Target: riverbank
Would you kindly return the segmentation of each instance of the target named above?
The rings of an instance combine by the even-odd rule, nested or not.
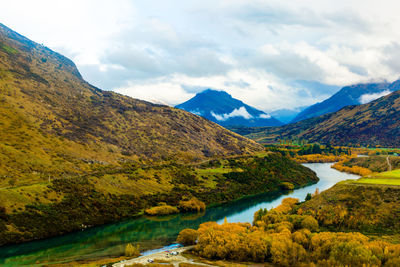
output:
[[[187,247],[182,247],[170,250],[165,250],[142,256],[128,260],[123,261],[112,265],[114,267],[121,267],[128,266],[134,264],[141,264],[145,265],[152,262],[156,262],[169,263],[177,267],[178,267],[180,263],[194,263],[193,260],[189,259],[182,255],[182,253],[194,247],[195,246],[185,246]],[[213,266],[208,264],[200,263],[196,263],[197,265],[208,266]]]
[[[197,229],[201,223],[209,221],[216,221],[221,224],[226,216],[228,222],[252,222],[254,213],[261,208],[270,209],[279,205],[282,199],[288,196],[298,198],[302,201],[308,193],[313,193],[317,187],[321,191],[329,188],[336,183],[342,180],[359,178],[355,176],[343,173],[330,168],[331,164],[325,163],[302,164],[312,169],[320,179],[318,183],[297,189],[291,192],[286,192],[287,195],[263,194],[233,202],[208,208],[205,213],[195,214],[180,214],[164,217],[143,217],[127,220],[117,223],[86,229],[82,231],[48,239],[0,248],[0,265],[17,266],[29,265],[34,266],[36,262],[48,264],[75,262],[88,262],[92,260],[118,257],[123,254],[127,243],[139,244],[142,251],[146,251],[173,243],[181,230],[188,228]]]
[[[139,166],[128,164],[118,169],[102,169],[93,177],[89,175],[80,177],[51,180],[50,183],[43,184],[38,188],[32,185],[1,189],[0,198],[0,246],[8,245],[57,236],[72,232],[81,231],[94,226],[107,224],[127,219],[161,203],[174,207],[181,206],[182,212],[193,208],[180,204],[191,198],[195,197],[206,205],[231,202],[244,196],[274,191],[280,188],[283,182],[290,182],[296,187],[305,185],[318,179],[314,173],[295,162],[277,153],[269,153],[261,155],[254,155],[210,161],[196,165],[174,164],[159,166]],[[199,206],[195,210],[204,209]]]

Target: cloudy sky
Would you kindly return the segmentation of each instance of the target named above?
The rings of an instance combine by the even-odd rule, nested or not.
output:
[[[3,2],[0,11],[0,22],[33,40],[67,56],[74,60],[85,79],[103,89],[116,91],[136,98],[167,103],[173,105],[183,102],[206,88],[224,90],[249,104],[266,111],[308,105],[327,98],[342,86],[355,83],[398,79],[400,75],[400,3],[393,0],[298,0],[294,1],[270,0],[211,0],[192,1],[152,0],[141,1],[117,0],[110,1],[96,0],[14,0]]]

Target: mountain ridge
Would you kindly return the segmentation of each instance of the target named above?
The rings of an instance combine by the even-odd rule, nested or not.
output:
[[[5,103],[0,106],[0,122],[4,125],[18,125],[23,128],[30,128],[24,132],[19,131],[17,126],[7,130],[3,125],[3,140],[14,140],[15,146],[2,144],[3,148],[10,155],[18,154],[18,162],[24,153],[36,159],[39,166],[50,158],[50,154],[62,155],[55,158],[80,165],[85,169],[88,161],[118,164],[118,162],[143,160],[150,161],[177,160],[198,161],[206,158],[246,154],[262,150],[259,145],[202,118],[177,109],[127,97],[114,92],[101,90],[84,81],[74,63],[65,57],[20,35],[3,25],[0,25],[0,102]],[[54,142],[66,147],[65,151],[48,144],[42,150],[40,142],[46,143],[49,136]],[[24,152],[17,147],[27,141],[22,137],[29,134],[32,141],[31,147],[25,146]],[[78,152],[70,151],[68,147],[73,147]]]
[[[323,101],[310,106],[298,114],[291,122],[292,123],[333,112],[335,112],[346,106],[364,104],[369,102],[374,99],[369,98],[377,98],[384,95],[389,93],[400,89],[400,81],[398,80],[391,83],[387,82],[377,83],[353,84],[355,85],[346,86],[342,88],[336,93],[327,99]]]
[[[280,127],[263,128],[258,131],[255,128],[254,131],[248,131],[246,136],[259,142],[266,143],[276,142],[283,139],[301,139],[310,141],[335,145],[354,146],[360,145],[366,146],[399,147],[400,143],[399,135],[400,137],[400,90],[377,99],[369,103],[360,105],[347,106],[336,112],[330,113]]]
[[[194,97],[183,103],[175,106],[176,107],[193,113],[202,116],[207,119],[226,127],[229,126],[273,126],[282,125],[282,123],[268,114],[246,104],[242,101],[234,98],[225,91],[221,90],[208,89],[196,94]]]

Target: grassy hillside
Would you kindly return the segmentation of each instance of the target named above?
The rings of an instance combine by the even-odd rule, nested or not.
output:
[[[364,146],[400,147],[400,139],[395,137],[400,135],[400,91],[396,91],[386,96],[367,104],[355,106],[348,106],[336,112],[305,120],[280,127],[275,127],[245,130],[239,129],[240,133],[248,133],[247,137],[262,143],[273,143],[283,139],[296,140],[302,139],[311,142],[317,142],[335,145],[348,146],[355,146],[359,145]]]
[[[173,164],[154,166],[140,166],[127,164],[122,168],[103,168],[91,174],[77,178],[58,179],[51,182],[5,189],[0,189],[0,245],[47,237],[85,228],[89,226],[97,225],[115,221],[122,218],[140,214],[146,209],[164,203],[173,206],[178,206],[180,200],[187,199],[194,196],[203,201],[208,205],[230,201],[249,195],[267,192],[277,192],[285,182],[297,187],[319,181],[314,172],[278,154],[270,153],[265,155],[240,157],[220,160],[214,160],[192,165]]]
[[[72,61],[42,46],[31,41],[0,24],[0,245],[25,241],[62,234],[140,214],[146,209],[163,202],[176,207],[180,200],[195,196],[208,204],[230,201],[247,195],[278,190],[283,182],[289,182],[297,187],[319,180],[313,172],[279,155],[265,152],[262,146],[191,113],[166,106],[156,105],[111,92],[106,92],[92,86],[84,81]]]
[[[208,158],[247,154],[263,150],[261,146],[202,118],[181,110],[137,100],[111,92],[103,91],[90,85],[83,80],[72,61],[52,51],[21,36],[0,24],[0,184],[0,188],[10,185],[19,185],[27,182],[42,181],[50,178],[57,178],[90,173],[94,165],[118,165],[122,162],[147,162],[177,160],[184,162],[200,161]]]
[[[336,231],[343,230],[359,231],[369,234],[396,234],[400,233],[400,222],[398,219],[400,215],[400,189],[398,179],[392,179],[397,183],[386,183],[386,178],[377,183],[377,178],[362,178],[355,181],[348,181],[342,182],[314,197],[300,206],[302,210],[305,214],[310,214],[316,217],[320,224],[328,229]]]
[[[394,185],[400,185],[400,171],[399,169],[397,170],[384,172],[376,174],[374,174],[368,177],[365,177],[354,182],[364,184],[375,184]]]

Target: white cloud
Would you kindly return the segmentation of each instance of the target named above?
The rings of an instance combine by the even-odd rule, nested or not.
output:
[[[197,115],[202,116],[203,115],[201,111],[197,109],[195,110],[188,111],[190,112]]]
[[[167,1],[155,0],[141,1],[119,0],[112,1],[98,0],[56,0],[14,0],[3,2],[0,11],[0,22],[26,36],[70,57],[75,61],[83,76],[91,83],[103,89],[114,90],[136,98],[155,101],[162,101],[174,105],[189,99],[201,88],[213,88],[227,91],[234,97],[265,111],[308,105],[324,99],[332,93],[325,85],[343,86],[355,83],[385,80],[391,81],[400,77],[399,50],[400,31],[398,31],[400,2],[389,0],[376,1],[372,0],[314,0],[292,1],[268,0],[179,1],[175,0]],[[320,83],[320,89],[302,87],[295,84],[297,80]]]
[[[234,109],[231,113],[227,114],[217,114],[212,111],[211,110],[211,115],[215,117],[218,121],[225,121],[233,117],[242,117],[246,119],[250,119],[254,117],[249,113],[245,107],[241,107],[238,109]]]
[[[271,118],[271,115],[267,114],[261,114],[260,113],[259,118],[263,119],[267,119]]]
[[[297,86],[287,85],[281,80],[266,72],[255,69],[248,69],[244,70],[234,70],[230,71],[225,75],[219,75],[204,77],[192,77],[185,75],[176,75],[160,77],[147,82],[139,81],[131,82],[114,90],[117,92],[137,98],[149,101],[156,99],[175,105],[179,104],[188,100],[194,96],[196,92],[195,88],[202,90],[206,88],[223,89],[235,98],[243,100],[246,104],[250,104],[255,107],[266,112],[286,106],[291,107],[309,105],[328,97],[325,95],[315,97],[306,89]],[[246,85],[241,82],[246,80]],[[226,87],[227,82],[230,86]]]
[[[391,93],[391,91],[390,90],[386,90],[379,93],[365,94],[361,95],[361,97],[359,99],[360,104],[363,104],[368,103],[374,100],[387,95]]]

